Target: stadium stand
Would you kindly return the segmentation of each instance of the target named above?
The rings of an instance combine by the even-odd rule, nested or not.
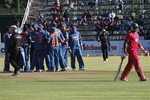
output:
[[[96,32],[95,29],[95,25],[101,23],[98,21],[100,21],[104,18],[108,20],[109,20],[109,14],[111,13],[115,13],[115,15],[119,18],[117,19],[121,22],[119,25],[119,30],[114,30],[110,31],[110,39],[113,40],[123,40],[125,36],[127,29],[128,29],[127,24],[127,19],[130,15],[131,16],[133,17],[133,21],[137,21],[138,20],[140,24],[141,19],[142,17],[142,32],[141,36],[144,36],[144,39],[150,39],[150,9],[150,4],[149,0],[123,0],[124,2],[121,10],[118,10],[117,2],[110,2],[111,0],[101,0],[96,6],[93,2],[93,0],[72,0],[73,2],[73,7],[71,10],[70,7],[71,4],[69,4],[65,1],[67,0],[60,0],[61,5],[63,13],[67,8],[69,12],[70,22],[67,23],[74,23],[78,24],[78,29],[81,33],[83,38],[83,40],[90,41],[88,40],[93,40],[97,39],[95,37]],[[28,22],[32,22],[30,21],[36,22],[38,21],[38,17],[41,13],[44,17],[46,21],[47,20],[49,23],[52,19],[52,12],[50,9],[54,7],[54,0],[48,0],[48,3],[46,3],[46,0],[33,0],[32,5],[30,9],[30,13],[28,18]],[[88,17],[84,22],[85,19],[81,19],[86,16],[88,10],[89,11],[90,11],[92,15],[92,19],[88,21]],[[144,1],[145,2],[140,2],[140,1]],[[61,11],[60,14],[62,14]]]

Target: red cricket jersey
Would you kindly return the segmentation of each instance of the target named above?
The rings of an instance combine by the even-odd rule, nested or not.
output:
[[[139,52],[138,51],[139,43],[139,35],[136,31],[135,33],[130,32],[126,35],[126,39],[128,42],[127,52],[129,53],[135,51]]]

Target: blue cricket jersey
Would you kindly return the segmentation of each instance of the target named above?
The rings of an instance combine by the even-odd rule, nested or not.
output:
[[[82,44],[82,40],[80,32],[76,31],[76,27],[74,26],[73,26],[71,34],[70,32],[69,41],[69,45],[71,49],[76,49],[80,48],[80,47]]]
[[[46,36],[44,32],[44,31],[40,32],[35,32],[34,39],[34,49],[44,49],[44,47],[46,44]]]
[[[29,32],[23,32],[21,33],[23,41],[23,45],[28,45],[32,40],[30,34],[27,33]]]

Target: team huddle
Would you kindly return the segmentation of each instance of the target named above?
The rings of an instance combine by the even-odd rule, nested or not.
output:
[[[24,26],[21,32],[17,27],[16,25],[11,25],[7,32],[6,32],[4,36],[5,50],[5,63],[4,72],[10,71],[9,70],[9,63],[13,66],[15,70],[14,71],[13,76],[17,76],[18,75],[20,70],[22,70],[25,72],[33,72],[35,71],[40,72],[45,71],[46,68],[44,66],[44,60],[45,60],[48,71],[53,72],[62,71],[66,71],[68,68],[68,61],[67,56],[68,58],[68,52],[70,53],[71,61],[71,66],[72,70],[76,70],[75,62],[75,58],[76,56],[79,64],[79,70],[85,70],[84,63],[82,58],[82,54],[81,50],[83,49],[82,44],[82,39],[80,34],[81,33],[77,31],[77,29],[75,25],[71,25],[69,30],[67,30],[67,26],[64,22],[59,25],[53,21],[49,26],[49,30],[44,30],[44,26],[41,24],[33,24],[30,28],[25,25]],[[59,67],[60,64],[60,69]]]

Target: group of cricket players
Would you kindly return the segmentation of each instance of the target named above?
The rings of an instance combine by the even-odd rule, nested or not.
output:
[[[52,22],[46,26],[48,27],[46,29],[45,27],[42,23],[38,24],[35,23],[31,25],[24,25],[24,26],[21,31],[16,25],[11,25],[8,29],[4,35],[5,51],[5,61],[4,72],[9,72],[10,70],[10,63],[14,68],[14,72],[11,76],[16,76],[18,75],[20,71],[29,72],[35,72],[33,71],[39,72],[48,71],[50,72],[65,71],[68,69],[68,55],[70,52],[71,62],[71,66],[72,70],[76,70],[75,62],[76,56],[79,64],[79,70],[85,70],[84,63],[82,57],[82,51],[83,47],[82,44],[82,40],[80,32],[77,31],[77,27],[74,25],[67,26],[64,22],[59,24],[54,22]],[[44,62],[45,60],[45,64],[44,66]],[[47,68],[44,67],[46,66]]]

